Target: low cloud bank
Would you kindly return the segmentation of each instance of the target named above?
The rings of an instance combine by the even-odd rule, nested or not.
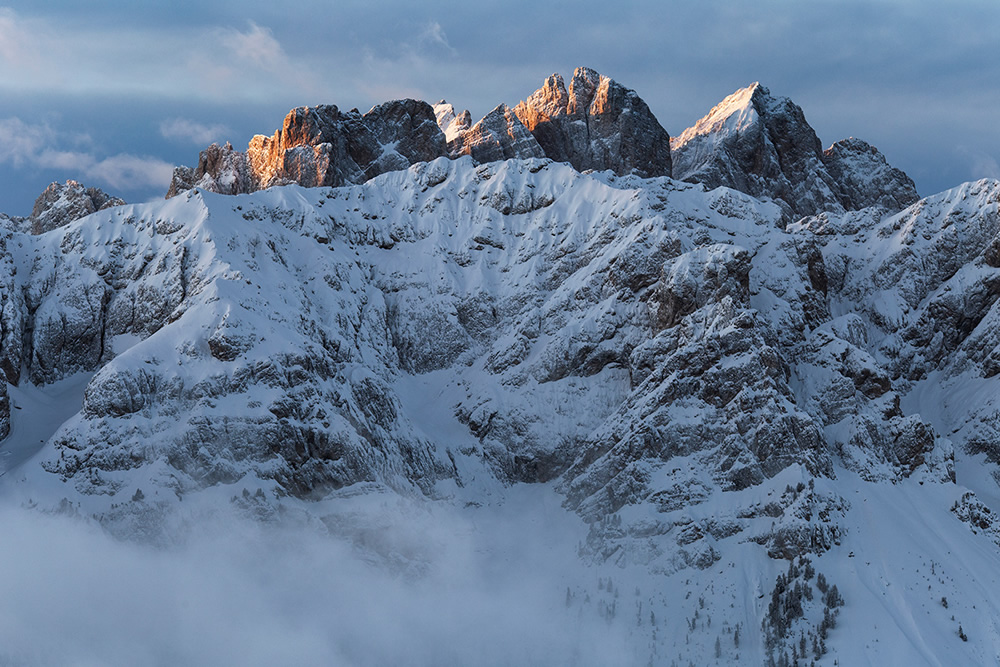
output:
[[[566,587],[596,578],[575,556],[578,521],[572,516],[527,521],[516,508],[480,509],[469,512],[397,500],[377,499],[326,520],[327,530],[315,521],[290,521],[280,526],[220,515],[188,526],[183,543],[164,549],[115,540],[93,523],[11,507],[0,511],[4,535],[0,543],[0,664],[37,665],[274,665],[444,665],[619,664],[626,641],[595,618],[585,619],[564,605]]]

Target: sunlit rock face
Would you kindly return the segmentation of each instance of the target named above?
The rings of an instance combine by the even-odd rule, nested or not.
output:
[[[633,173],[645,177],[671,175],[670,138],[641,98],[633,91],[589,68],[577,68],[567,90],[560,74],[554,74],[547,78],[542,88],[516,106],[514,112],[537,140],[548,158],[569,163],[578,170],[611,170],[618,174]]]
[[[452,157],[458,157],[469,154],[478,162],[489,162],[513,158],[535,158],[546,157],[543,149],[510,108],[506,104],[501,104],[468,130],[459,132],[453,140],[449,141],[448,148]]]
[[[800,107],[787,98],[773,97],[765,86],[756,83],[730,95],[693,126],[671,140],[675,178],[701,183],[710,188],[727,186],[758,197],[768,197],[779,203],[791,218],[812,215],[825,211],[840,213],[878,204],[895,211],[917,200],[917,195],[912,181],[902,172],[889,166],[884,157],[868,144],[853,139],[838,143],[825,152]]]
[[[441,100],[438,104],[434,105],[434,109],[439,126],[445,134],[446,139],[449,143],[456,138],[460,133],[470,129],[472,125],[470,112],[467,109],[457,114],[453,105]]]
[[[417,162],[427,161],[446,154],[446,139],[438,126],[433,108],[425,102],[408,99],[382,103],[363,115],[356,110],[344,112],[332,104],[292,109],[284,120],[282,127],[271,136],[257,135],[250,142],[246,153],[236,151],[228,143],[224,148],[214,144],[201,153],[197,169],[177,167],[167,196],[172,197],[185,190],[196,187],[223,194],[247,193],[277,185],[296,183],[305,187],[332,186],[360,183],[384,172],[403,169]]]
[[[433,106],[411,99],[386,102],[361,115],[357,110],[344,112],[334,105],[295,108],[287,114],[282,127],[271,136],[256,135],[245,153],[214,144],[201,152],[197,168],[176,167],[166,198],[195,187],[223,194],[247,193],[277,185],[295,183],[306,187],[355,185],[378,175],[446,155],[455,158],[470,154],[479,163],[515,158],[523,159],[545,157],[570,164],[579,171],[597,170],[648,177],[671,175],[670,138],[637,93],[588,68],[577,68],[567,90],[558,73],[548,78],[543,87],[513,109],[502,103],[474,125],[468,110],[459,113],[444,100]]]
[[[41,234],[55,229],[99,210],[125,204],[123,200],[111,196],[99,189],[93,187],[87,188],[75,180],[69,180],[62,184],[54,182],[47,187],[36,200],[31,214],[28,218],[32,234]]]
[[[236,150],[228,142],[223,146],[214,143],[200,153],[198,165],[195,169],[181,166],[175,168],[167,198],[175,196],[181,192],[196,187],[223,194],[239,194],[253,191],[254,187],[249,165],[245,154]]]

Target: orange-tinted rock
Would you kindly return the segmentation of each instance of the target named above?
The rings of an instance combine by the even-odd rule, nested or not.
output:
[[[646,177],[671,175],[670,138],[642,99],[633,91],[589,68],[577,68],[567,90],[560,75],[554,74],[547,78],[542,88],[516,106],[514,112],[543,148],[546,156],[560,162],[567,162],[579,170],[611,170],[618,174],[632,173]]]

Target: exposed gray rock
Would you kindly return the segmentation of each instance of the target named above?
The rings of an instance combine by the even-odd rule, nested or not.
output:
[[[902,172],[889,166],[882,155],[866,143],[855,140],[840,142],[824,152],[818,138],[799,107],[787,98],[773,97],[765,86],[756,83],[727,97],[696,124],[671,140],[675,178],[700,183],[709,188],[725,186],[759,197],[769,197],[781,203],[790,217],[796,218],[828,211],[840,213],[878,204],[893,212],[917,200],[913,182]]]
[[[362,121],[371,131],[382,148],[381,155],[365,170],[368,178],[390,171],[404,169],[417,162],[427,162],[447,154],[447,146],[444,133],[439,128],[434,110],[426,102],[408,99],[379,104],[363,116]]]
[[[197,168],[193,170],[188,167],[180,166],[175,168],[167,198],[175,196],[181,192],[196,187],[223,194],[239,194],[254,191],[253,180],[245,154],[235,150],[228,141],[224,146],[213,144],[200,153]]]
[[[568,162],[578,170],[611,170],[620,175],[632,173],[645,177],[672,175],[670,137],[653,115],[644,101],[633,91],[589,68],[576,68],[567,92],[561,75],[555,74],[547,78],[542,88],[516,106],[514,112],[535,137],[548,158],[562,162]]]
[[[296,183],[305,187],[332,186],[359,183],[385,172],[403,169],[417,162],[428,161],[447,153],[446,141],[437,123],[434,111],[426,102],[407,99],[380,104],[362,116],[356,109],[344,113],[334,105],[295,108],[288,113],[281,128],[270,137],[258,135],[251,140],[246,153],[236,151],[228,144],[222,148],[214,144],[200,154],[198,167],[193,170],[187,167],[176,167],[167,198],[172,197],[185,190],[196,187],[224,194],[247,193],[277,185]]]
[[[0,381],[0,440],[6,438],[10,431],[10,418],[11,404],[7,388],[6,382]]]
[[[854,210],[875,206],[894,212],[909,206],[919,199],[914,183],[904,172],[891,166],[877,149],[866,142],[852,137],[835,143],[823,152],[823,161],[843,193],[842,203],[845,209]]]
[[[63,226],[96,211],[125,204],[123,200],[109,195],[97,188],[86,188],[77,181],[69,180],[62,184],[53,181],[36,199],[32,212],[28,219],[32,234],[41,234]]]
[[[458,133],[457,137],[449,142],[448,149],[451,156],[471,155],[477,162],[489,162],[515,158],[519,159],[545,157],[544,151],[529,131],[507,105],[501,103],[481,120],[469,129]]]

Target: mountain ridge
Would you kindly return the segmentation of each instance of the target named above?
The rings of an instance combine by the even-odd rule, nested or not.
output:
[[[485,520],[528,489],[542,489],[562,506],[523,520],[581,523],[550,548],[566,567],[537,593],[552,614],[625,637],[624,663],[711,660],[765,665],[796,658],[981,663],[1000,651],[991,619],[1000,612],[1000,591],[991,578],[1000,562],[998,438],[1000,434],[1000,181],[982,180],[912,202],[906,182],[865,142],[845,139],[824,153],[800,109],[758,85],[742,90],[678,143],[673,169],[697,162],[707,175],[741,176],[752,190],[777,162],[781,176],[767,193],[584,165],[624,135],[619,110],[638,107],[628,91],[586,69],[565,93],[553,76],[522,110],[580,124],[604,93],[612,132],[583,135],[553,123],[576,157],[493,157],[543,146],[514,108],[500,105],[477,125],[445,103],[390,102],[364,114],[325,106],[295,110],[275,135],[255,138],[248,153],[217,146],[201,153],[196,185],[161,201],[107,207],[33,235],[21,221],[0,218],[0,424],[11,432],[0,448],[0,493],[14,505],[89,521],[120,539],[172,546],[207,515],[298,527],[349,544],[366,563],[420,579],[429,566],[421,538],[402,545],[381,532],[404,501],[424,512]],[[743,168],[746,155],[761,156],[764,171]],[[57,396],[65,413],[57,414],[44,399]],[[565,664],[589,661],[569,652]]]

